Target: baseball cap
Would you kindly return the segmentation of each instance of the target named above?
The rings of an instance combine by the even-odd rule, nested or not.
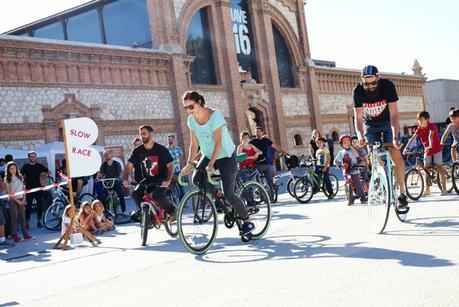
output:
[[[378,76],[378,71],[377,67],[376,67],[372,65],[366,65],[362,70],[361,76],[363,77],[370,76]]]

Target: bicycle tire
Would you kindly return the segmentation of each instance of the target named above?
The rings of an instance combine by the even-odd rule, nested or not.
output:
[[[296,180],[294,178],[290,178],[287,182],[287,190],[291,197],[295,198],[294,191],[294,187]]]
[[[43,219],[43,223],[46,229],[57,231],[55,230],[60,230],[62,226],[62,217],[66,204],[60,200],[59,199],[55,199],[52,204],[48,207],[44,215]]]
[[[259,239],[265,235],[270,225],[271,217],[271,204],[269,196],[267,192],[263,186],[259,183],[254,181],[249,181],[244,183],[243,187],[239,190],[237,195],[243,202],[249,212],[250,219],[253,224],[254,222],[255,228],[252,234],[252,239]]]
[[[297,201],[301,203],[308,203],[312,198],[314,193],[313,192],[313,185],[307,177],[301,177],[303,178],[298,178],[294,186],[294,196]]]
[[[339,182],[337,178],[334,174],[329,174],[330,181],[332,185],[333,195],[333,197],[337,195],[339,188]],[[329,194],[325,186],[325,182],[323,180],[322,184],[322,188],[325,195],[326,197],[327,195],[328,198]]]
[[[405,175],[405,187],[406,195],[412,200],[417,200],[423,195],[424,189],[424,179],[422,173],[419,169],[415,168],[411,168],[413,169],[408,170]]]
[[[185,249],[194,254],[202,254],[209,250],[213,244],[217,235],[218,223],[217,213],[213,199],[210,195],[199,190],[194,190],[189,192],[183,197],[178,209],[177,216],[177,225],[179,237]],[[210,209],[210,218],[206,221],[200,221],[195,219],[196,211]],[[203,234],[205,230],[208,234]]]
[[[383,232],[387,224],[388,219],[390,210],[390,188],[388,184],[389,183],[385,169],[381,166],[377,166],[375,170],[375,174],[372,175],[372,179],[370,183],[368,202],[367,205],[370,224],[373,231],[379,234]]]
[[[350,184],[346,184],[345,186],[345,190],[347,202],[347,206],[348,204],[349,206],[354,204],[355,198],[354,192],[352,186]]]
[[[446,189],[447,193],[451,193],[453,191],[454,187],[452,180],[452,167],[447,163],[443,163],[442,165],[445,173],[446,181]],[[436,175],[439,188],[442,190],[440,173],[437,171],[436,170]]]
[[[451,172],[452,176],[452,180],[454,189],[458,195],[459,193],[459,162],[454,162],[452,166],[452,170]]]
[[[150,227],[151,218],[148,204],[141,204],[142,211],[141,224],[140,222],[141,230],[141,234],[142,246],[146,246],[147,239],[148,235],[148,231]]]

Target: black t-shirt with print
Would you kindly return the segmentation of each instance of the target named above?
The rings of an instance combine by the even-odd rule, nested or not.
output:
[[[135,148],[131,156],[128,160],[130,162],[134,165],[135,169],[140,169],[141,177],[143,178],[147,178],[147,183],[161,184],[161,182],[167,179],[167,164],[173,162],[173,158],[170,154],[168,149],[162,145],[155,142],[153,148],[148,150],[142,145]]]
[[[43,165],[39,163],[31,164],[28,163],[23,166],[21,170],[21,174],[25,176],[25,185],[27,189],[38,188],[36,187],[41,187],[40,177],[41,173],[48,173],[48,169]]]
[[[356,86],[353,93],[354,103],[355,108],[363,107],[363,116],[364,122],[368,125],[377,122],[390,122],[390,113],[388,104],[398,101],[398,97],[395,86],[389,79],[379,79],[379,82],[377,90],[374,94],[367,93],[364,89],[361,83]]]
[[[268,154],[268,148],[274,143],[269,139],[264,137],[261,139],[256,138],[250,141],[250,143],[256,147],[261,151],[262,151],[262,154],[258,156],[257,163],[258,164],[268,164],[268,162],[266,158]]]

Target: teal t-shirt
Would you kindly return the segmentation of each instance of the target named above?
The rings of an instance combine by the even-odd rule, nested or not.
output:
[[[213,151],[215,146],[215,142],[213,138],[213,132],[219,128],[222,128],[222,147],[217,159],[231,157],[235,150],[235,145],[233,142],[228,130],[226,121],[222,113],[217,110],[213,110],[213,112],[206,124],[201,125],[196,122],[195,118],[191,114],[188,118],[188,127],[193,131],[196,136],[198,140],[201,151],[206,158],[211,159]]]

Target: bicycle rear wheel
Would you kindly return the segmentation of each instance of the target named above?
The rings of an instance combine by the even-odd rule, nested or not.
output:
[[[183,197],[178,209],[177,218],[177,226],[180,239],[185,248],[190,252],[194,254],[201,254],[206,252],[212,245],[216,237],[218,224],[217,213],[213,200],[209,195],[199,190],[195,190],[188,193]]]
[[[62,200],[57,199],[53,201],[53,202],[47,209],[44,216],[43,220],[45,228],[49,230],[60,230],[62,225],[62,216],[66,205],[61,201]]]
[[[141,228],[141,232],[142,246],[146,246],[147,239],[148,235],[148,231],[150,227],[151,220],[151,216],[148,203],[142,203],[141,205],[142,211],[142,215],[140,225]]]
[[[411,168],[413,169],[408,170],[405,175],[405,188],[407,196],[412,200],[417,200],[422,196],[424,189],[424,183],[423,176],[420,170],[416,168]]]
[[[297,201],[301,203],[307,203],[312,199],[313,195],[313,185],[307,177],[303,177],[297,179],[294,185],[294,189],[293,190],[294,196]]]
[[[385,169],[381,166],[378,166],[373,174],[370,182],[368,202],[368,211],[370,224],[373,231],[379,234],[383,232],[387,224],[388,219],[389,215],[390,203],[390,189]]]
[[[248,210],[251,222],[255,225],[255,229],[252,233],[252,239],[258,239],[264,236],[269,228],[271,217],[271,204],[270,199],[267,192],[262,185],[257,182],[253,181],[249,181],[244,184],[243,188],[239,190],[237,195],[239,196]]]

